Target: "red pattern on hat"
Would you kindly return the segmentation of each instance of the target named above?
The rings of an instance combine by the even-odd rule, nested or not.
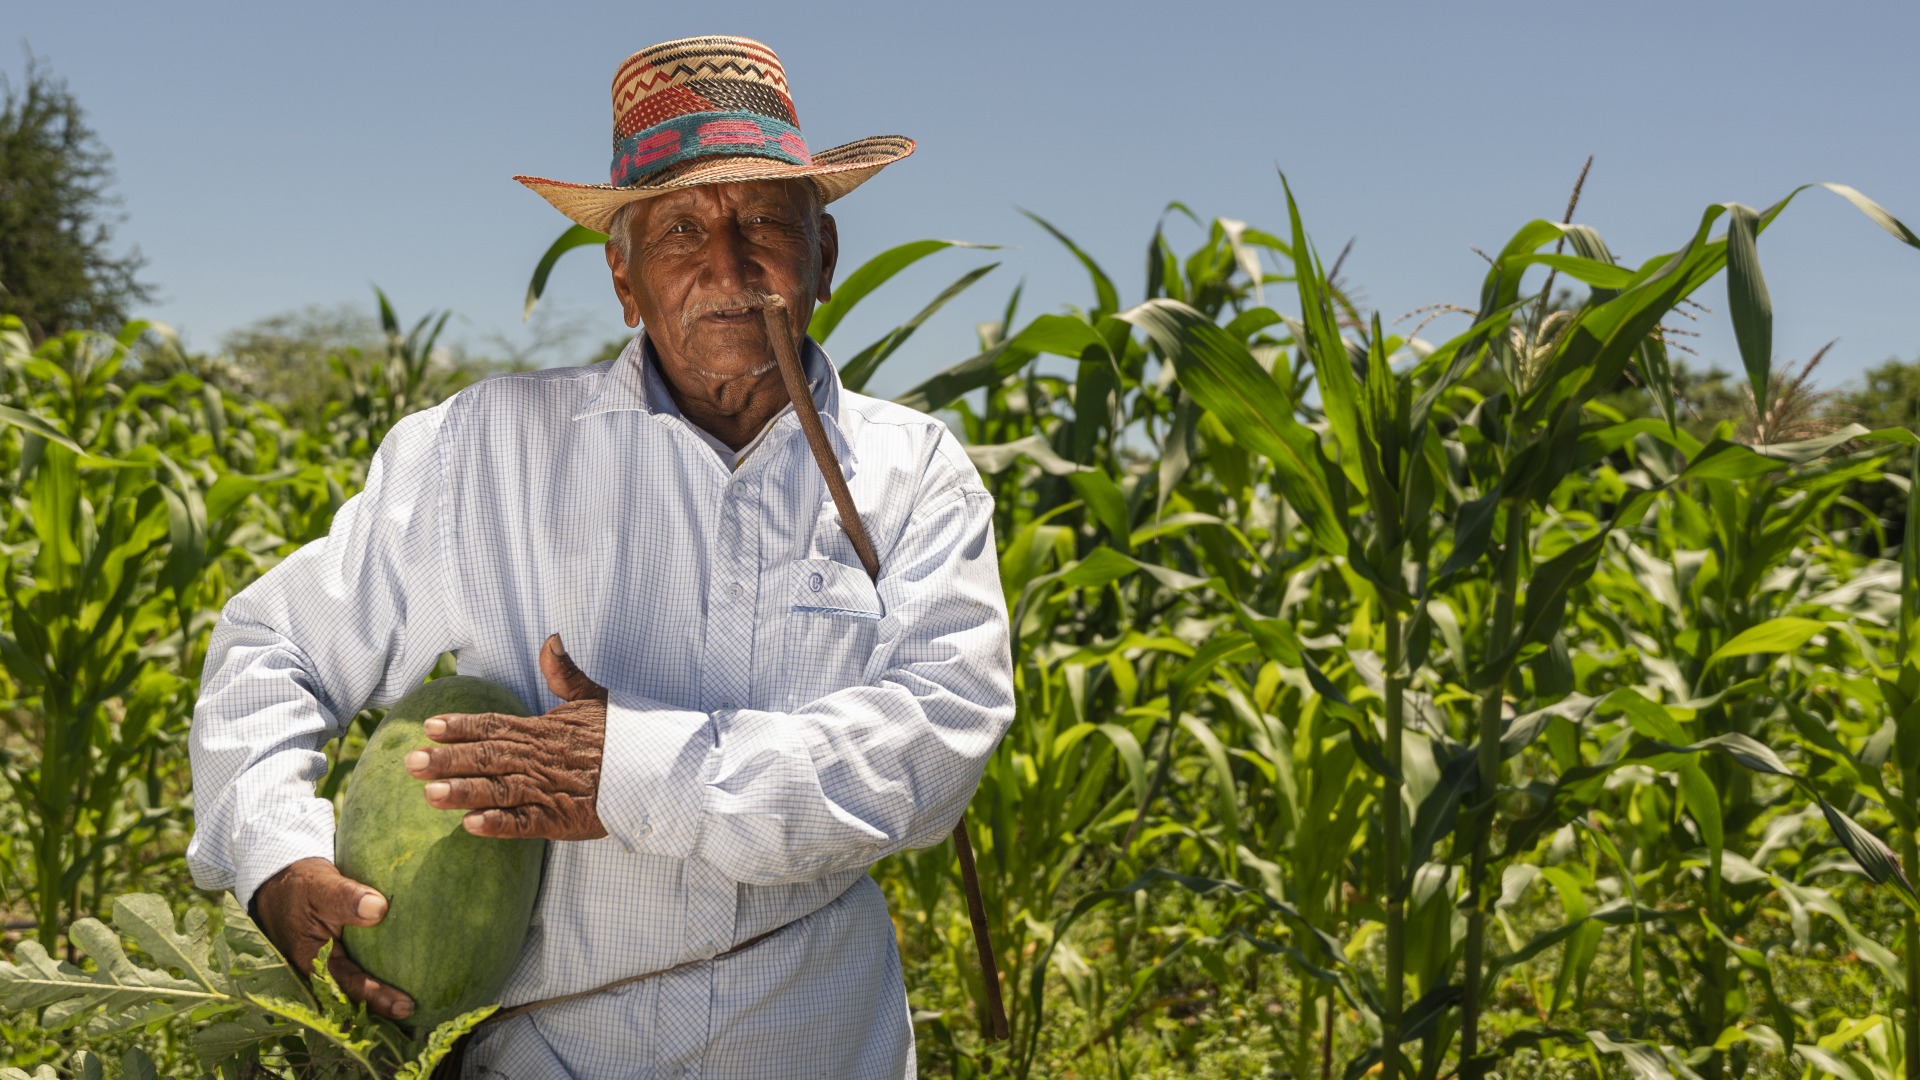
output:
[[[674,117],[691,113],[714,111],[717,104],[688,86],[677,86],[665,89],[641,100],[623,114],[616,128],[616,138],[625,137]]]

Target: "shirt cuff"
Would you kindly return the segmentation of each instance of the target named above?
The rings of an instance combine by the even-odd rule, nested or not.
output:
[[[599,789],[595,805],[603,827],[631,853],[685,859],[697,851],[702,823],[706,780],[715,743],[713,719],[708,713],[674,708],[644,697],[622,695],[609,698]]]
[[[280,870],[304,858],[319,857],[332,861],[334,857],[334,817],[332,803],[312,797],[290,803],[243,825],[234,841],[233,848],[240,855],[235,870],[234,895],[243,908],[248,906],[260,886]]]

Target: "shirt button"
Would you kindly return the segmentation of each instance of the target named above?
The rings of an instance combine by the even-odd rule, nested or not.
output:
[[[824,578],[822,573],[816,572],[810,576],[810,587],[813,592],[817,593],[822,591],[824,584]]]
[[[723,711],[730,711],[736,709],[737,707],[735,703],[731,701],[724,701],[720,703],[719,709]]]
[[[744,594],[744,587],[738,582],[734,582],[729,584],[726,591],[729,598],[738,599]]]

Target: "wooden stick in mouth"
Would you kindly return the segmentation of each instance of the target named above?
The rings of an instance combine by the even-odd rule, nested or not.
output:
[[[817,465],[829,489],[841,521],[871,581],[877,585],[879,573],[877,555],[850,494],[841,467],[827,437],[797,352],[788,308],[781,296],[767,296],[761,308],[775,360]],[[1010,1032],[972,847],[963,816],[955,826],[952,836],[961,867],[964,890],[982,972],[989,1017],[989,1036],[996,1040],[1008,1040]]]
[[[828,440],[794,343],[789,312],[783,298],[776,295],[766,298],[761,309],[778,368],[818,467],[829,488],[841,521],[869,578],[877,584],[879,569],[877,556],[847,487],[841,467]]]

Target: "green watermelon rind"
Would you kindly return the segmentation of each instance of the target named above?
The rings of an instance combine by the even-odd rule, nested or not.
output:
[[[379,890],[388,899],[388,914],[374,927],[347,926],[341,936],[350,957],[374,978],[410,994],[416,1005],[407,1025],[422,1034],[464,1012],[496,1001],[518,960],[527,935],[541,880],[546,841],[476,837],[461,827],[465,811],[436,809],[425,801],[424,782],[409,775],[403,764],[407,752],[432,745],[421,727],[427,718],[443,714],[488,712],[530,715],[512,691],[482,678],[454,675],[430,681],[397,701],[370,738],[346,786],[336,832],[336,864],[343,875]]]

